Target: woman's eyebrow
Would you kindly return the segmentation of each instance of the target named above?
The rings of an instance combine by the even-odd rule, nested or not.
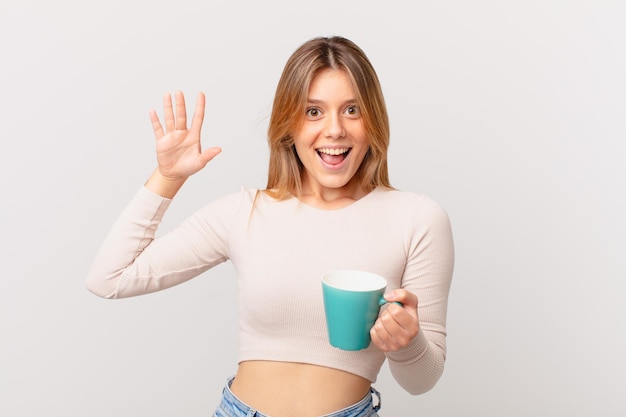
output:
[[[327,103],[323,100],[321,99],[310,98],[307,98],[307,103],[312,104],[323,104]],[[340,104],[344,105],[357,103],[356,102],[356,100],[354,99],[347,99]]]

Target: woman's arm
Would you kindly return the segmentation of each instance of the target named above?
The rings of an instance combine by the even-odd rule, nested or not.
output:
[[[142,188],[120,216],[106,238],[93,264],[87,280],[87,287],[96,294],[108,298],[136,295],[159,290],[184,281],[223,260],[225,249],[214,242],[217,238],[211,237],[210,222],[204,224],[197,218],[188,220],[180,230],[161,239],[155,240],[156,230],[171,200],[183,185],[187,178],[200,170],[222,150],[216,147],[201,151],[200,136],[204,113],[205,99],[203,93],[199,94],[191,126],[187,128],[185,100],[182,92],[176,92],[176,112],[174,112],[171,95],[165,94],[163,99],[165,131],[155,111],[151,111],[150,116],[156,140],[156,149],[158,166]],[[220,255],[211,255],[208,260],[206,254],[200,253],[199,248],[206,248],[216,245]]]
[[[391,372],[398,383],[408,392],[415,395],[428,391],[436,384],[443,372],[446,352],[446,322],[447,304],[454,263],[454,248],[449,218],[443,209],[430,199],[427,205],[420,206],[417,218],[413,219],[413,233],[408,255],[408,260],[402,280],[402,288],[390,292],[384,296],[389,301],[400,301],[403,305],[389,304],[381,314],[371,332],[373,343],[386,353]]]
[[[87,280],[87,288],[95,294],[105,298],[121,298],[151,293],[180,284],[229,259],[229,250],[228,241],[231,227],[247,196],[244,192],[233,193],[220,198],[206,205],[172,230],[161,236],[155,237],[160,222],[171,201],[156,194],[146,188],[142,187],[121,214],[109,232],[92,264]]]

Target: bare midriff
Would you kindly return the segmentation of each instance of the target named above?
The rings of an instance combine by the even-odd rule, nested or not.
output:
[[[371,382],[364,378],[344,371],[315,365],[301,363],[266,361],[245,361],[240,364],[236,375],[231,387],[232,392],[244,403],[262,413],[274,417],[318,417],[347,407],[363,399],[369,392]]]

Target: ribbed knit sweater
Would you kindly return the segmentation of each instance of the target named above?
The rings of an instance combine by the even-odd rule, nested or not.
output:
[[[129,297],[161,290],[191,279],[220,263],[230,260],[235,268],[238,281],[239,334],[239,361],[266,360],[307,363],[340,369],[374,381],[386,357],[395,380],[409,392],[417,394],[431,389],[443,372],[446,349],[446,312],[454,260],[453,240],[448,216],[441,206],[426,195],[403,191],[377,189],[347,207],[334,210],[321,210],[305,204],[294,198],[278,201],[261,191],[245,189],[218,199],[204,206],[171,231],[156,238],[157,229],[171,201],[142,187],[112,227],[91,268],[87,281],[87,289],[100,296],[110,298]],[[356,269],[376,273],[388,279],[388,289],[403,288],[417,295],[420,332],[406,349],[386,354],[373,345],[361,351],[343,351],[329,345],[323,307],[321,277],[325,272],[339,269]]]

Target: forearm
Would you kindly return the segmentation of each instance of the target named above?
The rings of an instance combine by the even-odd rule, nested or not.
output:
[[[229,230],[244,193],[233,193],[206,205],[170,231],[156,238],[157,229],[172,200],[161,197],[145,187],[141,188],[114,224],[97,255],[87,278],[87,288],[96,295],[107,298],[117,298],[134,296],[162,290],[182,283],[228,259],[228,240]]]
[[[408,347],[398,351],[387,353],[388,362],[392,374],[395,380],[408,392],[413,395],[423,394],[433,388],[443,373],[445,358],[445,347],[443,349],[427,339],[424,331],[420,331]]]
[[[87,288],[96,295],[107,298],[115,298],[120,296],[118,292],[121,278],[125,271],[134,263],[137,258],[153,240],[160,222],[171,200],[161,198],[145,189],[141,189],[120,215],[106,237],[93,263],[87,278]]]

